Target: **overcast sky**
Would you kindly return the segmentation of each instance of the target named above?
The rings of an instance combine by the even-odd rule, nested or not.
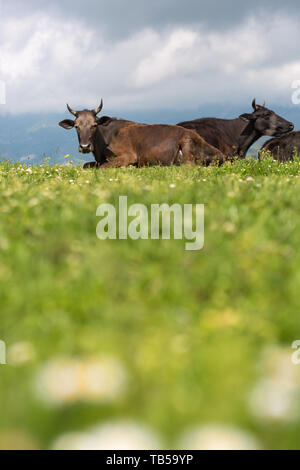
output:
[[[202,105],[215,104],[239,105],[245,103],[246,109],[254,95],[260,101],[264,99],[271,105],[291,106],[292,82],[300,78],[300,31],[299,22],[300,6],[298,1],[254,0],[247,2],[239,0],[150,0],[50,0],[3,0],[0,19],[0,79],[6,83],[6,105],[0,105],[1,109],[11,113],[64,111],[66,101],[74,108],[96,107],[102,96],[106,107],[120,115],[126,110],[157,109],[195,109]]]

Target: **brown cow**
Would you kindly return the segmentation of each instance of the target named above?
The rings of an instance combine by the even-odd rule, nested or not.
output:
[[[195,132],[178,126],[164,125],[152,125],[138,124],[128,121],[121,121],[105,117],[98,119],[97,114],[102,110],[102,101],[100,107],[95,110],[74,111],[68,107],[69,111],[76,117],[75,121],[67,120],[63,121],[59,124],[66,129],[77,128],[79,143],[79,151],[83,153],[93,152],[96,161],[84,166],[116,167],[131,165],[142,166],[155,164],[168,165],[185,163],[206,165],[215,162],[225,162],[225,157],[221,152],[209,144]]]
[[[85,154],[92,152],[95,159],[94,162],[85,163],[84,168],[98,166],[107,161],[106,157],[109,153],[108,146],[110,142],[118,133],[121,128],[127,125],[135,124],[134,122],[123,120],[112,119],[106,116],[99,118],[97,116],[103,108],[103,100],[100,105],[96,110],[90,110],[76,111],[72,109],[67,105],[69,112],[74,115],[76,119],[74,120],[67,119],[60,122],[59,125],[65,129],[69,130],[75,128],[78,135],[79,145],[78,152]]]
[[[108,157],[108,162],[102,164],[101,168],[110,167],[118,167],[130,165],[142,166],[159,165],[167,166],[172,165],[179,165],[184,163],[193,164],[201,164],[205,165],[218,162],[220,163],[225,161],[225,157],[220,151],[208,144],[200,137],[195,132],[178,127],[180,126],[162,125],[149,125],[137,124],[135,125],[123,127],[119,132],[115,139],[110,142],[109,149],[113,155]]]

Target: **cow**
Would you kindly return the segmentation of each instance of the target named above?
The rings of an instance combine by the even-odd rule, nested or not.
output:
[[[120,120],[104,116],[99,119],[98,115],[104,105],[102,100],[100,106],[93,110],[75,111],[67,105],[68,110],[75,116],[75,120],[65,120],[58,124],[65,129],[76,128],[79,141],[79,151],[84,154],[92,152],[96,160],[85,165],[84,168],[93,167],[99,167],[103,168],[133,165],[138,166],[143,166],[155,164],[164,165],[178,165],[183,163],[198,164],[221,163],[225,161],[225,157],[220,151],[209,144],[195,132],[179,126],[165,125],[154,125],[138,124],[131,121]]]
[[[265,107],[265,102],[261,105],[256,104],[255,98],[252,102],[253,112],[249,114],[243,114],[238,117],[240,118],[232,119],[202,118],[191,121],[182,122],[177,125],[194,130],[210,144],[217,148],[229,158],[235,155],[245,159],[248,150],[252,144],[264,135],[275,136],[287,133],[292,131],[295,126]]]
[[[290,160],[293,160],[295,153],[300,154],[300,131],[295,131],[286,135],[268,140],[262,147],[259,153],[259,159],[262,152],[269,151],[274,159],[283,162]]]
[[[100,118],[97,116],[101,111],[103,107],[103,101],[102,99],[99,107],[93,110],[74,111],[67,103],[67,110],[77,119],[73,120],[67,119],[60,122],[59,125],[63,128],[69,130],[75,128],[77,132],[79,141],[79,146],[78,151],[83,154],[93,153],[95,160],[96,161],[85,163],[84,168],[99,166],[106,161],[106,156],[110,153],[108,147],[109,143],[117,134],[122,127],[129,125],[135,124],[133,121],[112,119],[107,116],[103,116]]]

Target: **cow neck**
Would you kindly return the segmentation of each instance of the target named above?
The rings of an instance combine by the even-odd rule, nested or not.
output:
[[[105,162],[106,160],[104,155],[104,151],[108,145],[102,133],[98,127],[95,133],[93,138],[94,152],[93,151],[94,155],[96,161],[101,164]]]
[[[240,136],[238,148],[238,156],[241,158],[245,158],[247,153],[249,149],[262,135],[262,134],[257,132],[254,128],[254,125],[250,122],[247,127],[249,127],[248,132],[247,132],[247,128],[245,129],[247,133],[243,135],[241,134]]]

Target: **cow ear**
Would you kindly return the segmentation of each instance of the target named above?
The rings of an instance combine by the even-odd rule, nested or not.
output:
[[[256,119],[254,115],[252,114],[248,114],[246,113],[241,115],[238,117],[244,121],[248,122]]]
[[[107,116],[102,116],[100,119],[99,117],[97,121],[99,126],[100,125],[106,126],[112,122],[112,118],[111,118]]]
[[[65,129],[69,130],[73,128],[74,126],[74,121],[72,120],[67,119],[62,121],[59,123],[59,127],[60,126]]]

